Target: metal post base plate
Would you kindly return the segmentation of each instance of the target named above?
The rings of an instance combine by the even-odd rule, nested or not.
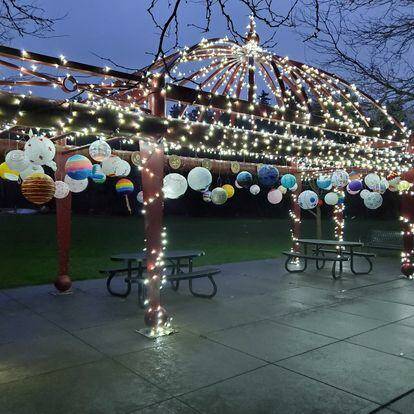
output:
[[[151,328],[144,328],[134,331],[150,339],[156,339],[160,337],[172,335],[171,334],[177,333],[177,330],[172,327],[165,327],[167,328],[162,328],[162,330],[155,330]]]

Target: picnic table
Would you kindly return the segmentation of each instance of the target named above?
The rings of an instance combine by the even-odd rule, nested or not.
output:
[[[337,279],[336,270],[336,266],[339,262],[339,270],[342,275],[343,269],[343,263],[349,260],[351,272],[356,275],[363,274],[367,274],[372,271],[373,265],[371,260],[376,254],[365,252],[360,250],[364,245],[362,242],[352,241],[324,240],[322,239],[298,239],[297,241],[303,248],[303,252],[283,252],[288,258],[285,264],[285,268],[290,272],[301,272],[306,270],[308,260],[312,260],[316,262],[316,267],[318,270],[322,269],[327,261],[333,262],[332,271],[332,276]],[[362,257],[368,262],[369,266],[368,270],[360,271],[355,268],[355,257]],[[296,259],[300,259],[304,261],[303,267],[294,269],[289,268],[289,264],[292,258]],[[308,252],[309,245],[312,249],[312,253]]]
[[[213,278],[214,275],[220,273],[220,269],[204,269],[196,271],[193,270],[193,259],[206,255],[203,251],[195,250],[166,250],[164,253],[165,267],[171,271],[166,275],[174,290],[178,290],[180,281],[185,280],[189,280],[189,289],[194,296],[211,298],[217,293],[217,287]],[[146,270],[146,266],[147,252],[133,252],[129,253],[122,253],[111,256],[111,260],[121,262],[123,264],[120,268],[100,270],[108,275],[107,282],[107,288],[110,294],[121,297],[127,297],[131,291],[131,286],[134,282],[138,284],[138,293],[139,303],[141,307],[145,307],[146,293],[144,282],[144,274]],[[192,282],[194,279],[206,277],[210,280],[213,287],[212,293],[208,294],[197,293],[193,289]],[[115,290],[111,285],[115,278],[120,275],[125,276],[124,282],[126,286],[124,291]]]

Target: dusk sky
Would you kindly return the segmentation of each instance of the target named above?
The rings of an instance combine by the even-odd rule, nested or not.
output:
[[[49,16],[67,16],[56,23],[54,35],[62,37],[42,38],[15,38],[9,45],[46,54],[57,55],[63,54],[69,59],[102,66],[106,64],[92,53],[108,57],[122,65],[135,68],[142,67],[150,63],[152,59],[147,53],[154,52],[158,39],[157,32],[146,10],[149,2],[142,0],[122,0],[116,1],[104,0],[39,0],[39,4],[44,8]],[[303,61],[317,66],[317,57],[307,47],[292,29],[281,29],[277,35],[278,45],[273,49],[275,53]],[[180,17],[182,31],[181,38],[182,44],[190,45],[198,42],[204,36],[199,30],[187,27],[188,23],[201,23],[200,19],[204,11],[204,7],[194,4],[185,6]],[[227,34],[225,22],[221,16],[216,15],[212,29],[205,37],[221,37]],[[244,32],[244,28],[248,23],[248,12],[239,8],[232,11],[235,21],[239,26],[239,30]],[[270,33],[258,23],[258,30],[263,39]]]

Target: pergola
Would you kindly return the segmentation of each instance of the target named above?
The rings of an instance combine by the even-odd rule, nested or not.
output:
[[[4,127],[0,135],[0,147],[3,152],[23,146],[27,130],[34,127],[49,131],[57,147],[55,180],[64,179],[66,159],[74,153],[88,154],[88,148],[95,136],[105,136],[108,143],[124,142],[129,149],[113,150],[123,158],[138,165],[141,171],[144,200],[147,265],[147,284],[149,304],[145,312],[146,324],[160,334],[167,320],[167,313],[161,305],[159,291],[163,281],[163,194],[162,189],[164,170],[178,154],[181,160],[178,170],[187,171],[208,159],[211,172],[235,172],[235,168],[255,172],[259,163],[269,163],[278,167],[281,173],[288,172],[296,175],[300,192],[302,180],[323,172],[331,172],[340,167],[363,173],[374,171],[384,174],[392,172],[402,175],[412,168],[413,156],[412,140],[406,127],[387,113],[386,109],[368,95],[338,76],[293,60],[273,54],[261,48],[253,19],[244,43],[240,45],[226,38],[203,40],[198,44],[178,51],[135,73],[128,73],[105,67],[99,67],[31,52],[0,46],[0,66],[6,71],[0,85],[11,90],[0,92],[0,120]],[[69,258],[71,231],[71,194],[65,198],[57,200],[57,235],[59,255],[59,271],[55,286],[61,292],[70,289]],[[414,206],[411,194],[403,195],[404,252],[402,260],[412,266]],[[300,209],[292,192],[293,240],[300,235]],[[50,99],[52,87],[71,95],[69,99]],[[259,88],[268,92],[272,102],[261,102],[257,94]],[[385,126],[381,128],[375,126],[374,116],[381,116]],[[176,105],[174,118],[165,114],[172,104]],[[336,221],[342,221],[342,207],[335,209]],[[49,96],[41,97],[43,89]]]

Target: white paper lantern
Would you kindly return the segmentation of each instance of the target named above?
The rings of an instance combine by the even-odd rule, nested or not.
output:
[[[188,187],[186,178],[180,174],[172,173],[165,176],[163,180],[163,190],[165,198],[173,199],[177,199],[185,193]]]
[[[378,184],[374,186],[373,191],[377,192],[381,194],[384,194],[389,187],[389,183],[385,178],[381,178]]]
[[[211,196],[212,192],[207,190],[202,193],[203,201],[207,202],[208,203],[212,201]]]
[[[374,173],[370,173],[365,177],[364,181],[367,187],[372,190],[373,189],[380,183],[380,178],[378,174]]]
[[[287,188],[282,185],[281,185],[277,188],[282,194],[286,194],[287,190]]]
[[[310,190],[306,190],[301,193],[298,197],[298,203],[301,208],[306,210],[315,208],[317,206],[318,202],[318,195],[314,192]]]
[[[30,163],[29,167],[24,170],[25,171],[20,172],[20,176],[22,180],[24,180],[34,173],[44,173],[44,170],[42,166]]]
[[[363,200],[364,199],[372,192],[368,191],[370,190],[364,189],[360,192],[360,196]]]
[[[338,194],[334,192],[330,192],[325,195],[324,200],[327,205],[335,205],[338,203],[339,199]]]
[[[109,158],[104,160],[101,165],[102,165],[102,170],[105,175],[108,176],[112,177],[116,175],[117,165],[123,161],[117,156],[110,156]]]
[[[54,197],[58,199],[62,199],[68,196],[68,195],[70,191],[69,187],[65,182],[61,181],[55,181],[55,190]]]
[[[227,197],[227,193],[223,188],[219,187],[217,187],[213,189],[211,193],[211,202],[212,200],[213,204],[220,205],[224,204],[227,200],[228,196]]]
[[[131,167],[129,163],[126,161],[121,159],[119,162],[117,162],[115,170],[115,176],[120,177],[125,177],[129,175],[131,171]]]
[[[382,205],[383,199],[382,195],[376,192],[370,192],[370,194],[364,198],[364,202],[365,206],[369,209],[376,209],[380,207]]]
[[[79,193],[83,191],[87,188],[88,184],[88,180],[87,178],[82,180],[75,180],[70,177],[67,174],[64,179],[64,181],[68,186],[70,191],[74,193]]]
[[[5,161],[8,167],[13,170],[18,171],[19,173],[25,170],[26,169],[30,166],[30,162],[26,156],[24,151],[20,150],[11,150],[13,151],[8,152],[5,158]]]
[[[297,191],[298,187],[298,186],[297,182],[290,190],[293,192]]]
[[[101,162],[107,159],[111,156],[111,148],[108,143],[101,139],[98,139],[91,144],[89,148],[89,154],[92,159],[98,162]]]
[[[31,162],[37,165],[47,165],[52,162],[55,155],[56,150],[55,146],[51,140],[43,136],[33,136],[25,143],[24,150],[25,154],[27,158]]]
[[[189,173],[187,178],[188,184],[193,190],[198,191],[202,191],[208,188],[212,181],[212,176],[209,170],[203,167],[194,167]]]
[[[138,192],[137,197],[136,197],[138,202],[142,204],[143,204],[144,200],[143,193],[143,191],[139,191],[141,192]]]
[[[281,202],[283,198],[283,196],[282,192],[278,189],[272,189],[274,190],[270,190],[267,195],[267,200],[268,198],[269,203],[273,204],[277,204]]]
[[[251,194],[256,195],[260,193],[260,187],[256,184],[255,184],[251,186],[249,190]]]
[[[332,175],[331,179],[332,185],[338,188],[340,188],[344,187],[348,184],[349,180],[349,176],[347,172],[344,170],[336,170]]]
[[[238,184],[237,180],[235,180],[234,185],[236,188],[240,189],[244,188],[239,184]]]

